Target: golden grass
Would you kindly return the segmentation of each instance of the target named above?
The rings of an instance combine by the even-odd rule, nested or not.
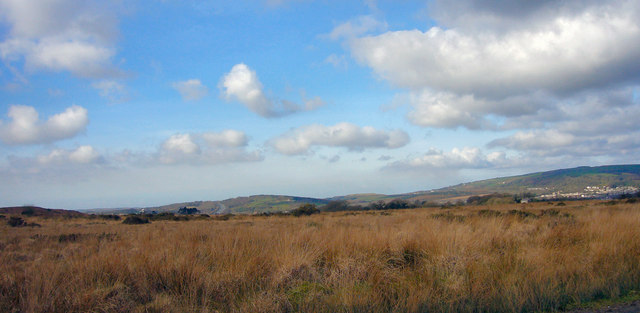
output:
[[[28,220],[42,224],[41,228],[0,226],[0,312],[284,312],[291,311],[314,312],[529,312],[558,310],[574,304],[600,298],[617,297],[640,288],[640,206],[636,204],[605,205],[601,202],[571,202],[562,207],[549,204],[512,205],[395,211],[386,214],[370,212],[320,214],[307,217],[234,217],[227,221],[201,220],[185,222],[159,221],[144,225],[124,225],[120,222],[88,220]]]

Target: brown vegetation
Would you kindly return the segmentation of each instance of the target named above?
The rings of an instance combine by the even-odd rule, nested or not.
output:
[[[0,312],[286,312],[530,312],[563,309],[570,305],[599,298],[620,296],[640,288],[640,208],[639,204],[618,202],[614,205],[593,202],[568,202],[564,207],[546,203],[404,210],[321,213],[308,216],[233,216],[228,219],[195,219],[188,221],[161,220],[142,225],[127,225],[115,220],[81,219],[45,219],[21,216],[29,222],[41,223],[41,228],[0,226]]]

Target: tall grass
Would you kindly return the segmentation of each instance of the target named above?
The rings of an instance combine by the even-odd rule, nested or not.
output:
[[[202,220],[185,222],[159,221],[143,225],[125,225],[117,221],[96,222],[92,220],[33,220],[43,226],[39,228],[0,226],[0,312],[216,312],[516,312],[548,311],[562,309],[569,305],[599,298],[616,297],[640,288],[640,206],[633,204],[605,205],[595,201],[570,203],[562,207],[545,204],[440,209],[436,208],[396,211],[386,214],[370,212],[320,214],[307,217],[234,217],[226,221]]]

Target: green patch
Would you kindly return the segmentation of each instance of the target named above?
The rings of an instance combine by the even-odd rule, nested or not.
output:
[[[287,298],[295,310],[299,310],[301,306],[312,301],[313,299],[330,293],[330,290],[324,286],[318,283],[314,282],[309,282],[305,281],[300,284],[293,287],[287,291]]]

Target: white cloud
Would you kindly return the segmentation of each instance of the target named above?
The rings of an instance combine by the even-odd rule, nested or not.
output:
[[[189,134],[177,134],[172,136],[165,141],[162,146],[162,150],[170,154],[178,154],[191,155],[200,153],[200,149],[198,145],[193,142],[193,137]]]
[[[52,116],[45,122],[40,122],[37,110],[31,106],[19,105],[12,105],[7,114],[11,121],[7,123],[0,121],[0,140],[7,144],[30,144],[49,143],[60,140],[74,137],[80,133],[85,131],[89,122],[87,110],[82,107],[75,105],[68,108],[63,112]]]
[[[202,84],[200,80],[196,79],[188,79],[190,80],[176,82],[172,84],[173,88],[177,90],[181,95],[184,100],[188,100],[192,101],[201,99],[208,94],[208,88]]]
[[[388,27],[388,23],[377,20],[374,16],[369,15],[362,16],[359,16],[351,20],[336,26],[330,33],[325,36],[333,40],[338,40],[345,39],[349,40],[368,33],[376,31],[385,31]]]
[[[634,121],[640,118],[640,103],[638,97],[640,74],[640,6],[637,1],[617,0],[604,2],[591,0],[563,1],[512,1],[508,3],[490,0],[461,0],[453,1],[435,0],[428,11],[439,25],[429,29],[389,31],[380,35],[360,35],[347,41],[352,56],[361,64],[370,67],[377,76],[406,91],[403,99],[411,108],[406,118],[415,125],[433,128],[465,128],[473,130],[515,131],[492,141],[488,146],[519,155],[521,160],[569,160],[574,157],[601,161],[616,155],[632,156],[640,153],[638,141],[628,136],[638,132]],[[431,155],[423,160],[436,162],[439,157]],[[439,156],[449,161],[452,157]]]
[[[626,81],[637,77],[640,66],[636,61],[640,56],[640,28],[636,14],[621,12],[620,8],[608,9],[604,8],[602,12],[588,10],[577,16],[559,16],[543,24],[502,34],[489,32],[479,33],[468,33],[454,29],[445,30],[435,26],[426,32],[417,30],[388,32],[381,35],[355,39],[351,41],[352,52],[357,60],[369,66],[379,75],[395,85],[414,89],[431,88],[463,94],[473,94],[485,97],[500,97],[542,89],[560,93],[600,85]]]
[[[234,130],[225,130],[221,132],[211,132],[187,134],[177,134],[173,135],[163,142],[156,156],[146,162],[168,164],[185,164],[198,165],[240,162],[260,161],[264,158],[261,153],[257,151],[247,151],[245,147],[248,141],[247,137],[243,132]]]
[[[407,144],[410,140],[408,135],[404,131],[398,130],[389,131],[379,130],[369,126],[361,127],[348,123],[340,123],[332,126],[316,125],[311,125],[294,129],[272,140],[271,144],[278,152],[291,155],[307,153],[312,146],[320,146],[345,147],[351,150],[359,150],[367,148],[398,148]]]
[[[260,116],[267,117],[276,117],[290,114],[295,112],[313,110],[325,103],[318,97],[308,100],[302,95],[303,105],[299,105],[291,101],[285,100],[278,102],[267,98],[263,90],[263,86],[256,73],[245,64],[241,63],[232,67],[231,71],[224,76],[220,86],[224,95],[227,100],[234,100],[243,104],[249,109]]]
[[[43,0],[26,1],[16,0],[0,1],[0,17],[9,24],[9,33],[5,40],[0,43],[0,54],[5,61],[14,62],[23,59],[27,70],[33,70],[68,71],[78,76],[96,78],[112,77],[120,73],[112,64],[112,60],[115,54],[113,43],[117,35],[117,20],[114,13],[117,5],[98,1],[84,1],[62,0],[55,1]]]

